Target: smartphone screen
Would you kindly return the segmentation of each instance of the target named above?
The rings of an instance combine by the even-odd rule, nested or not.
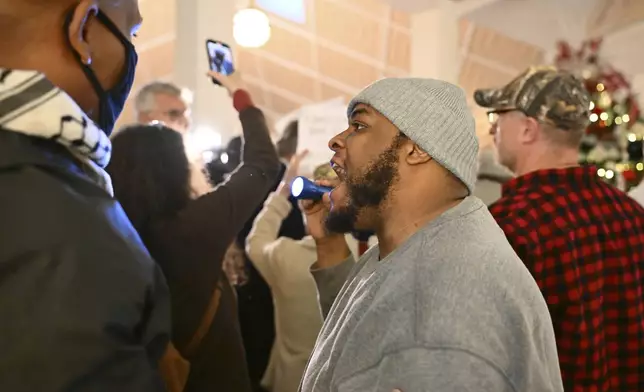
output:
[[[232,52],[230,46],[223,42],[209,39],[206,43],[206,47],[209,61],[209,66],[210,70],[218,72],[225,75],[229,75],[234,72],[234,68]]]

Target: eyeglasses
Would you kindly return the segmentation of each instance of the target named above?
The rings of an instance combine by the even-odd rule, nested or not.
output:
[[[183,118],[189,116],[189,111],[187,110],[183,110],[174,109],[164,112],[164,114],[173,120],[178,120]]]
[[[516,111],[521,111],[520,109],[514,108],[504,108],[506,109],[501,109],[491,110],[487,112],[488,120],[491,125],[492,125],[496,124],[498,120],[500,115],[506,113]]]

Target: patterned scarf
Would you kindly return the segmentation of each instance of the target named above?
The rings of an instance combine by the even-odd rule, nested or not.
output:
[[[110,178],[103,168],[108,164],[111,154],[111,143],[107,135],[93,123],[74,101],[65,93],[46,79],[44,75],[35,71],[12,70],[0,68],[0,129],[21,133],[31,136],[54,140],[68,148],[84,165],[84,171],[94,180],[111,194],[112,190]]]

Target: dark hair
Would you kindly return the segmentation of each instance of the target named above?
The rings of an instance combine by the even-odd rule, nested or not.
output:
[[[184,207],[190,201],[190,165],[185,152],[182,136],[177,132],[165,126],[157,125],[135,125],[126,127],[116,133],[112,140],[113,146],[112,158],[107,170],[111,176],[115,194],[136,230],[143,233],[152,219],[171,217]]]
[[[276,143],[276,149],[277,153],[280,158],[288,158],[292,156],[296,153],[298,142],[298,132],[299,124],[298,120],[293,120],[286,126],[280,138]]]

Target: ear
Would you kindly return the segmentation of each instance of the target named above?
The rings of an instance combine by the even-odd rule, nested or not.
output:
[[[72,48],[80,57],[83,64],[90,65],[92,62],[92,55],[89,43],[87,41],[87,30],[90,19],[98,13],[98,6],[94,0],[82,0],[74,10],[67,31],[69,41]]]
[[[539,122],[535,119],[531,117],[526,117],[524,124],[524,128],[521,134],[521,141],[526,144],[530,144],[535,142],[539,138],[540,132],[540,126]]]
[[[412,142],[405,146],[403,146],[403,151],[405,151],[405,161],[410,165],[417,165],[429,162],[433,158],[423,150],[416,144]]]

